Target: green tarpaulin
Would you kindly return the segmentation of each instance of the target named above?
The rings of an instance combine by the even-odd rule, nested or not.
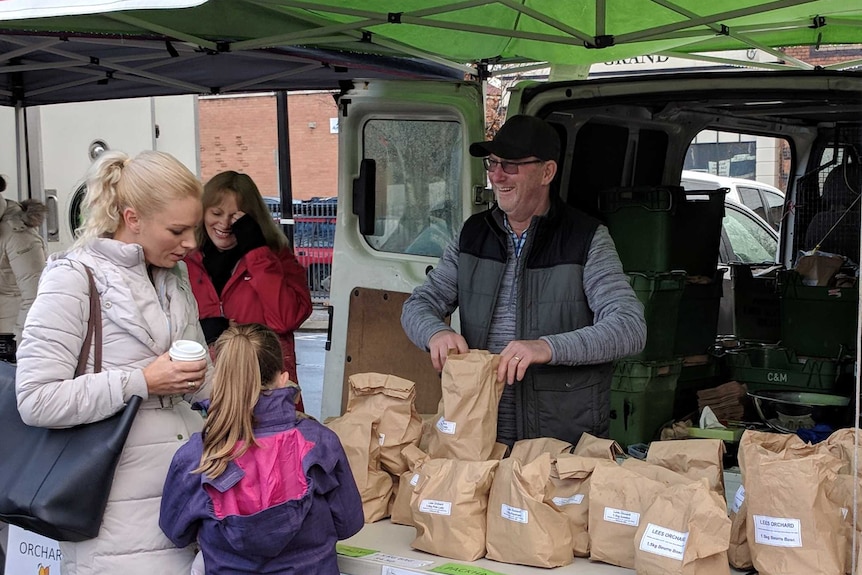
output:
[[[70,15],[50,16],[43,0],[5,0],[0,3],[0,51],[7,61],[0,68],[0,97],[3,103],[46,103],[58,101],[175,93],[218,93],[260,90],[334,87],[342,77],[457,77],[482,71],[488,63],[582,65],[648,54],[683,56],[706,52],[757,48],[772,53],[782,66],[810,68],[809,64],[776,52],[778,46],[862,44],[862,0],[320,0],[316,2],[289,0],[209,0],[192,7],[104,11],[125,4],[100,0],[71,0],[51,3],[51,7]],[[858,55],[833,67],[859,66]],[[110,84],[112,90],[94,88]],[[169,6],[169,0],[154,3]]]

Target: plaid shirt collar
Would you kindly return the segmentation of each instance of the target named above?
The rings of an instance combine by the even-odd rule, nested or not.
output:
[[[520,254],[527,238],[528,230],[526,230],[519,236],[514,232],[509,223],[507,215],[503,212],[503,223],[512,240],[516,257],[520,257]]]

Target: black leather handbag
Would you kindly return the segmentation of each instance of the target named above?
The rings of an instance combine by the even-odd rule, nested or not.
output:
[[[121,412],[101,421],[65,429],[51,429],[28,426],[22,421],[18,411],[15,390],[15,365],[0,361],[0,520],[56,540],[77,542],[96,537],[99,532],[116,468],[128,434],[142,399],[134,395]],[[90,284],[90,318],[75,376],[85,373],[90,348],[95,334],[94,357],[94,373],[101,371],[101,318],[100,301],[91,272],[87,267]]]

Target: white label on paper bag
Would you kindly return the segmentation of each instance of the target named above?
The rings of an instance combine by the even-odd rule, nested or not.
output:
[[[743,485],[740,485],[735,494],[733,502],[731,506],[731,512],[738,513],[745,498],[745,490]]]
[[[570,497],[557,497],[551,498],[554,504],[559,507],[575,504],[579,505],[583,502],[584,494],[576,494]]]
[[[604,520],[609,522],[636,527],[639,526],[640,514],[636,512],[625,510],[606,507],[604,509]]]
[[[675,560],[682,561],[689,533],[676,531],[650,523],[648,523],[640,542],[639,549],[642,551],[666,557]]]
[[[506,504],[502,504],[501,509],[501,514],[502,518],[515,522],[526,524],[528,523],[528,510],[510,506]]]
[[[418,508],[420,512],[442,515],[451,515],[451,509],[452,503],[444,501],[422,499]]]
[[[419,479],[419,474],[415,473],[411,478],[409,482],[411,486],[415,487],[418,483]]]
[[[378,440],[380,446],[383,446],[385,442],[385,434],[379,434]]]
[[[450,435],[454,435],[456,427],[456,422],[450,421],[446,421],[442,416],[436,424],[436,428],[442,433]]]
[[[761,544],[780,547],[802,547],[801,534],[801,520],[794,518],[783,518],[757,515],[753,515],[755,531],[755,542]]]

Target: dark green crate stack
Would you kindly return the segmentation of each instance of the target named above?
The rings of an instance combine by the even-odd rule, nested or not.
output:
[[[781,318],[780,322],[781,344],[795,351],[796,355],[820,358],[838,359],[855,354],[856,346],[858,309],[858,284],[851,287],[810,286],[803,283],[802,276],[793,270],[785,270],[778,274],[778,283]]]
[[[641,271],[654,272],[664,272],[671,271],[671,259],[675,208],[684,198],[682,188],[677,186],[647,187],[615,188],[603,191],[598,197],[599,203],[598,207],[613,239],[625,272]]]
[[[839,377],[842,368],[840,361],[829,359],[820,359],[808,357],[798,357],[794,350],[782,346],[767,344],[754,344],[729,350],[723,358],[730,379],[746,384],[749,391],[778,390],[790,390],[835,393],[844,391],[839,388]]]
[[[733,314],[733,333],[740,341],[747,342],[776,343],[781,339],[780,301],[777,281],[777,274],[774,269],[769,274],[761,275],[762,272],[769,272],[772,266],[731,263]]]
[[[684,355],[706,353],[715,340],[721,291],[721,277],[716,275],[722,221],[724,213],[724,189],[690,193],[677,186],[612,188],[599,194],[599,206],[635,293],[643,304],[647,328],[647,343],[642,353],[616,362],[611,393],[611,437],[624,445],[651,441],[663,425],[673,419],[677,383],[682,367]],[[711,279],[707,284],[699,283],[704,276]]]
[[[662,426],[672,420],[673,416],[675,389],[682,365],[682,359],[649,362],[629,361],[617,362],[614,367],[610,404],[610,437],[624,446],[640,443],[647,443],[656,438]]]
[[[643,352],[626,359],[642,361],[666,360],[674,357],[674,347],[680,301],[685,287],[686,275],[684,271],[673,271],[669,272],[631,272],[627,274],[630,284],[644,307],[644,312],[647,328],[647,340]]]
[[[680,301],[680,309],[678,313],[674,350],[674,354],[682,357],[706,354],[712,349],[716,342],[720,303],[723,292],[723,277],[726,269],[714,270],[711,277],[703,276],[689,276]],[[694,281],[697,277],[700,281]]]

